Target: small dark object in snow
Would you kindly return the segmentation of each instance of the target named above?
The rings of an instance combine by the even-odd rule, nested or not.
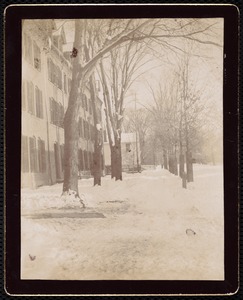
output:
[[[190,236],[196,235],[196,231],[195,233],[192,229],[187,229],[186,232],[187,235]]]
[[[33,255],[29,254],[29,257],[31,261],[34,261],[36,258],[36,256],[31,256]]]
[[[109,201],[105,201],[108,203],[123,203],[125,201],[121,200],[113,200]]]
[[[78,52],[78,50],[74,47],[71,54],[71,57],[74,58],[77,56]]]

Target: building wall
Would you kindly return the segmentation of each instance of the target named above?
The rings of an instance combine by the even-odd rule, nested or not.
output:
[[[51,184],[62,181],[63,177],[64,136],[63,121],[63,117],[68,105],[68,100],[71,83],[71,64],[69,60],[70,55],[65,56],[53,43],[52,29],[55,24],[51,24],[52,21],[40,20],[35,22],[26,20],[23,25],[22,40],[22,127],[21,187],[26,187],[35,188],[42,185]],[[83,162],[80,162],[80,172],[86,171],[86,175],[91,174],[92,158],[92,154],[94,150],[94,144],[92,131],[94,128],[90,94],[87,87],[84,95],[80,95],[81,106],[80,109],[80,119],[86,122],[86,134],[84,134],[84,128],[80,128],[79,148],[82,153],[79,158]],[[55,35],[55,43],[59,36]],[[66,40],[60,37],[61,41]],[[101,103],[99,109],[101,109]]]
[[[127,171],[130,169],[136,169],[137,167],[137,162],[138,162],[140,166],[141,162],[140,153],[139,141],[136,142],[136,137],[135,133],[131,133],[127,134],[122,134],[121,139],[121,145],[122,161],[122,165],[123,171]],[[110,147],[108,142],[104,142],[104,156],[105,166],[108,167],[111,165],[111,158]]]

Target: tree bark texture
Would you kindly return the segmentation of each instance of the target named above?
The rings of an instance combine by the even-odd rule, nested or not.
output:
[[[175,154],[174,154],[173,158],[174,172],[175,175],[178,175],[178,169],[177,158]]]
[[[193,176],[193,168],[192,157],[192,153],[188,151],[186,154],[186,160],[187,176],[187,180],[188,182],[192,182],[194,181]]]
[[[105,108],[107,131],[111,156],[111,178],[115,178],[115,180],[122,180],[122,164],[121,141],[121,129],[120,131],[122,121],[116,120],[113,114],[111,106],[111,99],[109,91],[105,73],[104,68],[102,61],[100,63],[100,67],[103,87],[104,91],[104,101],[106,109]]]
[[[76,119],[76,105],[71,105],[68,109],[66,113],[64,125],[64,134],[65,138],[64,153],[64,177],[63,192],[68,192],[75,194],[75,197],[79,197],[78,188],[78,131],[78,122]]]
[[[179,159],[179,174],[182,179],[183,177],[183,173],[185,172],[184,167],[184,155],[182,154],[180,154]]]
[[[90,80],[91,101],[92,105],[93,114],[94,126],[95,130],[94,139],[94,147],[93,164],[93,168],[94,186],[97,185],[101,185],[101,181],[102,165],[101,161],[102,157],[102,143],[103,145],[102,136],[102,131],[98,130],[96,126],[102,120],[98,120],[97,107],[97,96],[95,88],[95,82],[94,75],[91,75]]]
[[[115,141],[115,180],[122,180],[122,161],[121,144],[121,139],[119,138],[118,137]]]
[[[94,186],[97,185],[101,185],[101,170],[102,166],[101,161],[101,151],[102,147],[101,145],[97,145],[97,142],[95,142],[94,156],[93,163],[93,170],[94,182]]]
[[[116,157],[115,144],[114,146],[110,144],[111,158],[111,178],[115,178],[116,176],[115,172],[116,168]]]
[[[69,101],[67,110],[65,114],[64,123],[64,137],[65,141],[64,148],[64,176],[63,191],[63,195],[72,196],[79,198],[78,185],[78,145],[79,133],[78,135],[79,105],[78,100],[79,90],[82,89],[82,85],[83,81],[80,75],[78,80],[78,74],[82,75],[80,68],[80,63],[81,59],[80,55],[81,43],[81,26],[80,22],[76,21],[75,26],[75,38],[74,45],[77,51],[77,55],[72,58],[73,62],[72,78],[71,85],[71,89],[69,97]]]

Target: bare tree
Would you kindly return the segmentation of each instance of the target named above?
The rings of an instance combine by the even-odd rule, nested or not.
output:
[[[202,125],[202,121],[204,118],[207,108],[201,100],[202,95],[203,91],[198,90],[190,78],[190,58],[187,54],[184,59],[179,66],[178,80],[178,84],[181,92],[179,96],[179,115],[180,123],[179,128],[180,170],[181,178],[184,171],[184,161],[186,161],[186,171],[187,181],[189,182],[193,181],[193,162],[192,151],[194,146],[197,142],[197,138],[200,133],[200,128]]]
[[[143,48],[144,45],[140,43],[135,43],[130,41],[122,47],[117,48],[111,51],[106,59],[100,62],[101,76],[101,80],[104,92],[106,119],[106,123],[107,131],[111,154],[111,178],[115,177],[116,180],[122,180],[122,165],[121,142],[122,125],[124,116],[124,99],[128,89],[132,83],[140,68],[145,63],[141,63],[141,61],[144,57]],[[105,70],[104,64],[109,67]]]
[[[102,150],[103,140],[102,135],[101,126],[99,126],[101,122],[99,115],[98,106],[97,101],[98,103],[98,93],[96,87],[96,82],[95,77],[93,72],[89,78],[88,84],[90,88],[91,98],[92,109],[93,113],[94,129],[94,152],[92,166],[92,171],[94,179],[94,185],[101,185],[102,165]],[[85,61],[90,61],[90,57],[92,57],[96,45],[94,39],[97,33],[97,28],[95,25],[94,28],[88,26],[87,20],[84,20],[85,32],[84,31],[85,42],[83,46],[84,49]]]
[[[181,20],[179,23],[176,19],[168,22],[162,19],[137,19],[109,20],[105,19],[103,20],[80,20],[75,20],[75,37],[72,58],[72,66],[73,64],[71,89],[69,97],[69,102],[64,121],[65,148],[64,153],[65,158],[63,192],[63,196],[74,196],[79,198],[78,187],[78,107],[80,103],[79,96],[84,89],[85,83],[87,83],[97,64],[106,54],[120,46],[130,41],[139,43],[143,41],[150,44],[159,42],[161,46],[174,48],[172,50],[180,49],[177,44],[169,41],[182,40],[194,40],[198,43],[205,44],[212,44],[221,47],[220,43],[215,42],[215,37],[205,37],[208,30],[212,29],[213,25],[206,22],[194,20]],[[89,34],[93,34],[93,50],[89,60],[85,59],[83,53],[83,47],[86,43],[85,36],[89,27]]]

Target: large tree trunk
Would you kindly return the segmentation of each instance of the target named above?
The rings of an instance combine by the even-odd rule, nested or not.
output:
[[[168,162],[167,155],[167,151],[164,151],[163,157],[164,163],[164,168],[167,169],[168,169]]]
[[[111,178],[115,178],[116,176],[116,149],[114,144],[114,146],[110,144],[111,160]]]
[[[192,157],[192,153],[188,151],[186,153],[186,160],[187,176],[187,180],[188,182],[192,182],[194,181],[193,176],[193,168]]]
[[[121,142],[120,138],[117,138],[115,141],[115,161],[112,163],[115,163],[114,169],[115,173],[115,180],[122,180],[122,161],[121,146]]]
[[[79,197],[78,186],[78,141],[79,137],[78,132],[78,92],[79,84],[74,75],[77,68],[74,64],[73,73],[73,79],[72,81],[68,108],[65,115],[64,122],[64,136],[65,140],[64,149],[64,177],[63,190],[63,194],[67,195],[75,195],[75,197]]]
[[[94,144],[93,168],[94,185],[101,185],[101,181],[102,165],[101,161],[102,157],[102,143],[103,145],[102,136],[102,132],[95,126],[102,120],[98,120],[97,105],[97,97],[95,87],[95,83],[94,75],[91,75],[90,80],[91,96],[91,100],[93,113],[93,117],[95,130],[94,139],[95,139]]]
[[[102,169],[101,160],[101,151],[102,147],[101,145],[97,145],[95,141],[94,157],[93,162],[93,170],[94,182],[94,186],[97,185],[101,185],[101,167]]]
[[[63,194],[68,195],[75,195],[75,197],[79,197],[78,186],[78,137],[79,139],[78,132],[77,109],[75,104],[69,106],[65,116],[64,129],[65,144],[64,147],[64,177],[63,190]]]
[[[183,177],[183,175],[185,171],[184,168],[184,155],[181,153],[179,157],[179,174],[182,179]]]
[[[178,167],[176,154],[174,154],[173,158],[174,172],[175,175],[178,175]]]
[[[168,161],[169,168],[169,172],[173,174],[173,158],[171,154],[169,154],[169,163]]]
[[[68,107],[65,115],[64,122],[64,137],[65,141],[64,150],[64,171],[63,196],[67,197],[66,196],[78,198],[83,206],[84,205],[79,197],[78,184],[78,144],[79,134],[78,136],[79,105],[78,100],[79,90],[82,89],[83,82],[80,68],[81,54],[81,23],[76,19],[75,26],[75,38],[74,45],[76,50],[77,50],[76,54],[73,58],[73,67],[72,74],[71,91],[70,91]]]

